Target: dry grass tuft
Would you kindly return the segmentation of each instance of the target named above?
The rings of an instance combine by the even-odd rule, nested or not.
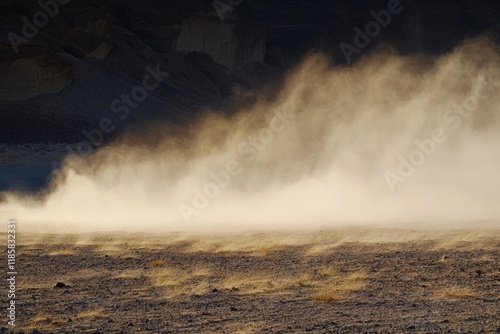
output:
[[[242,334],[252,334],[261,332],[264,328],[268,327],[264,321],[260,321],[262,322],[249,322],[241,323],[243,322],[233,323],[229,323],[224,326],[224,328],[223,332],[227,333]],[[221,332],[213,332],[218,334]]]
[[[177,296],[184,293],[187,294],[195,294],[206,293],[209,289],[209,282],[211,275],[211,270],[204,268],[200,268],[193,270],[162,267],[158,268],[155,268],[153,272],[148,275],[153,286],[162,288],[168,296]]]
[[[344,292],[336,291],[329,291],[331,292],[326,292],[314,294],[312,297],[314,299],[323,302],[327,302],[342,301],[346,299],[345,297],[345,293]]]
[[[154,268],[165,267],[166,265],[166,261],[163,259],[159,259],[148,262],[148,266],[150,268]]]
[[[118,274],[114,276],[113,277],[113,278],[118,279],[126,279],[137,278],[141,277],[144,273],[144,271],[143,270],[129,269],[130,270],[125,270]]]
[[[350,293],[356,291],[363,289],[366,285],[367,275],[362,272],[340,275],[332,270],[327,268],[319,272],[320,274],[329,277],[324,281],[319,281],[316,289],[316,293],[312,295],[312,298],[319,301],[326,302],[343,301],[348,299]]]
[[[51,329],[55,327],[60,327],[66,324],[64,321],[59,319],[54,319],[54,317],[45,313],[37,313],[31,320],[30,328],[47,329]]]
[[[104,313],[102,309],[97,309],[95,310],[87,310],[79,313],[76,317],[78,319],[89,319],[87,318],[94,319],[106,319],[109,317],[108,315]]]
[[[439,292],[438,295],[442,297],[460,299],[466,298],[470,298],[476,296],[476,295],[475,291],[468,287],[463,287],[456,286],[452,287],[446,288]]]
[[[75,254],[74,250],[69,250],[70,249],[66,250],[59,250],[53,251],[48,253],[49,256],[64,256],[75,255]]]
[[[323,302],[339,302],[346,301],[348,300],[349,292],[352,292],[340,289],[342,290],[334,289],[336,290],[321,292],[312,295],[312,299]]]
[[[31,320],[32,323],[40,324],[38,323],[46,324],[50,324],[52,320],[51,316],[47,314],[43,313],[37,313]]]

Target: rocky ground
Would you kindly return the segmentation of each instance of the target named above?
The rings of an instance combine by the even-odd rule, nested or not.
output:
[[[339,229],[318,232],[270,233],[252,233],[233,235],[188,235],[179,233],[160,235],[133,234],[79,235],[18,235],[17,327],[2,328],[0,332],[19,333],[340,333],[500,333],[500,321],[497,316],[500,304],[500,230],[440,232],[425,232],[390,230]]]

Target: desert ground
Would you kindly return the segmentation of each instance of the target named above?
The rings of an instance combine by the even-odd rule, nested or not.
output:
[[[305,232],[252,232],[229,234],[196,234],[174,233],[160,235],[117,233],[73,235],[18,234],[17,327],[1,327],[0,332],[15,333],[346,333],[500,333],[500,229],[431,231],[361,228],[341,228]]]

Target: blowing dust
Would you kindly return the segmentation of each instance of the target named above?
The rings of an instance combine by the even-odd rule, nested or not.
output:
[[[416,56],[402,56],[389,52],[375,52],[352,67],[334,67],[323,55],[311,55],[289,75],[281,92],[272,102],[262,101],[231,116],[208,113],[188,127],[182,135],[169,136],[169,125],[164,125],[152,144],[127,136],[87,157],[69,156],[62,169],[53,173],[51,186],[36,196],[19,193],[4,193],[0,211],[16,210],[16,219],[32,231],[134,231],[155,232],[176,230],[215,231],[254,229],[298,229],[351,225],[415,227],[474,226],[486,222],[500,226],[500,112],[500,53],[487,39],[476,39],[466,43],[449,54],[435,58]]]

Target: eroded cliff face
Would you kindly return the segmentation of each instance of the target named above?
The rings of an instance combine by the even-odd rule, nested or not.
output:
[[[113,45],[110,40],[114,31],[114,20],[108,16],[108,14],[102,12],[88,17],[77,17],[70,31],[63,35],[60,39],[60,46],[67,52],[81,58],[101,60],[106,58],[106,57],[112,49]]]
[[[144,104],[152,113],[176,121],[188,118],[207,107],[228,112],[231,108],[230,102],[234,91],[262,86],[269,82],[278,83],[283,73],[310,51],[320,51],[330,54],[337,65],[348,62],[339,45],[344,42],[352,44],[356,35],[355,26],[364,29],[367,23],[374,20],[371,12],[387,9],[390,0],[333,1],[329,0],[306,1],[302,0],[246,0],[219,16],[212,0],[145,0],[61,1],[43,26],[28,38],[22,34],[26,20],[33,24],[34,14],[44,10],[38,2],[30,0],[0,0],[0,101],[25,101],[21,103],[0,103],[0,124],[21,124],[27,110],[43,115],[49,110],[57,115],[73,115],[82,119],[78,124],[97,121],[109,112],[112,101],[142,81],[146,66],[160,65],[171,74],[165,84],[150,94],[150,105]],[[388,43],[403,53],[429,53],[446,52],[466,38],[487,32],[496,38],[500,33],[500,2],[493,0],[411,0],[400,0],[403,12],[393,16],[390,23],[358,53],[353,55],[354,62],[380,43]],[[11,32],[22,38],[12,45]],[[81,129],[75,125],[76,138]],[[43,0],[53,4],[57,0]],[[50,140],[57,140],[56,133]]]
[[[233,70],[237,69],[253,62],[263,62],[266,48],[266,34],[263,26],[246,22],[241,17],[241,11],[237,10],[232,10],[234,11],[221,18],[214,12],[201,15],[197,15],[183,22],[174,48],[178,51],[196,51],[205,53],[213,57],[215,61]]]
[[[255,61],[265,62],[268,50],[276,56],[277,47],[285,58],[294,58],[312,49],[330,50],[335,54],[341,42],[353,38],[355,26],[362,28],[373,18],[371,12],[387,9],[390,0],[327,1],[319,0],[312,2],[301,0],[251,0],[243,1],[234,7],[223,1],[229,9],[217,11],[212,0],[167,0],[163,1],[145,0],[105,0],[101,1],[69,1],[65,4],[59,4],[57,12],[34,40],[40,40],[54,47],[59,47],[78,56],[101,59],[111,51],[111,41],[116,25],[136,34],[149,47],[163,53],[174,51],[195,51],[207,53],[223,65],[232,68]],[[464,38],[486,31],[499,34],[500,30],[500,2],[493,0],[445,0],[441,1],[423,0],[391,0],[400,3],[404,10],[377,36],[378,40],[389,41],[398,48],[409,52],[429,51],[444,52]],[[35,1],[25,0],[10,1],[2,0],[0,4],[0,21],[12,31],[19,32],[22,27],[22,16],[29,18],[42,9]]]
[[[346,59],[339,46],[343,42],[354,44],[356,33],[354,29],[357,27],[364,31],[367,24],[374,19],[371,11],[379,12],[388,8],[390,0],[341,0],[337,1],[321,0],[307,2],[300,0],[279,0],[275,1],[257,0],[249,0],[246,9],[247,15],[257,22],[266,23],[266,61],[281,66],[289,66],[298,60],[309,50],[319,50],[331,54],[337,63],[345,63]],[[376,35],[357,57],[362,56],[381,43],[388,43],[402,53],[440,53],[448,51],[466,38],[473,37],[483,33],[488,33],[497,38],[500,34],[500,2],[493,0],[445,0],[441,1],[425,0],[393,0],[403,8],[400,14],[392,16],[389,23]]]

